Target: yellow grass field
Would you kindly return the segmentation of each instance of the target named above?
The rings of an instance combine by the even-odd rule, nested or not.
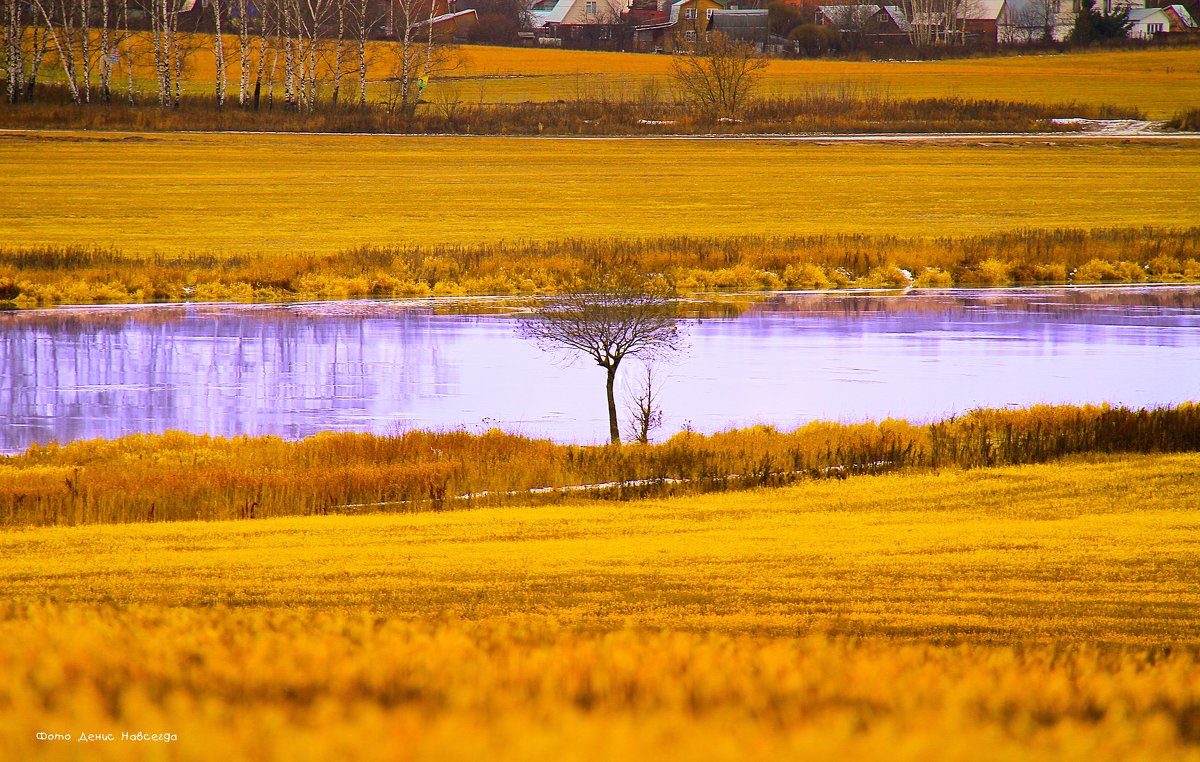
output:
[[[595,502],[440,513],[53,528],[0,532],[0,758],[19,760],[629,759],[1200,760],[1200,455],[1081,459],[1066,464],[819,482],[785,489],[628,503]],[[121,741],[121,732],[177,735],[174,742]],[[114,741],[77,742],[79,733],[113,734]],[[38,741],[38,733],[70,734],[72,741]]]
[[[591,140],[316,136],[79,134],[0,135],[0,173],[6,180],[0,200],[0,238],[9,246],[56,244],[113,246],[131,253],[195,251],[260,254],[333,251],[363,244],[424,244],[563,239],[855,233],[918,236],[954,236],[1029,228],[1187,227],[1200,224],[1200,208],[1186,202],[1200,185],[1200,145],[1193,143],[1050,145],[1044,143],[939,145],[834,145],[760,141]]]
[[[1191,108],[1200,107],[1200,48],[994,57],[916,62],[899,61],[773,60],[764,75],[763,94],[797,94],[813,88],[844,87],[895,97],[954,97],[1054,104],[1080,103],[1138,108],[1150,118],[1164,119]],[[434,80],[428,95],[431,100],[449,99],[492,103],[602,97],[635,101],[642,96],[644,83],[653,82],[664,98],[671,93],[671,56],[662,55],[476,46],[459,47],[457,68]],[[207,45],[193,57],[190,74],[192,92],[212,91],[216,64]],[[370,79],[377,91],[392,71],[394,55],[388,43],[374,43],[370,49]],[[236,55],[231,54],[231,80],[236,87]],[[345,81],[352,92],[357,85],[354,73]],[[226,42],[227,51],[237,50],[235,37]]]
[[[1168,51],[1085,53],[1062,55],[1019,56],[920,62],[866,62],[819,60],[775,60],[765,72],[763,91],[768,94],[793,94],[809,88],[847,85],[896,97],[956,97],[1056,104],[1071,102],[1136,107],[1152,118],[1167,118],[1185,109],[1200,106],[1200,48]],[[606,94],[610,97],[637,98],[645,80],[654,80],[669,89],[670,56],[594,52],[464,47],[464,71],[452,74],[459,96],[468,101],[478,100],[481,89],[486,100],[537,100]]]

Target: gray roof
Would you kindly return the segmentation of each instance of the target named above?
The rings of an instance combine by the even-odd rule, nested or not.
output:
[[[768,12],[765,8],[760,10],[714,10],[711,17],[709,28],[713,30],[752,29],[765,29],[768,25]]]
[[[1128,18],[1135,22],[1141,22],[1148,18],[1152,18],[1155,14],[1165,14],[1163,10],[1159,8],[1138,8],[1128,10]]]

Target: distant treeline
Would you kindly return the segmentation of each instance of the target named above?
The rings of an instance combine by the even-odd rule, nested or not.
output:
[[[0,459],[0,523],[6,526],[264,518],[274,516],[454,509],[479,505],[560,500],[583,495],[611,498],[680,494],[786,484],[809,478],[839,478],[911,468],[969,468],[1044,462],[1070,455],[1196,451],[1200,448],[1200,405],[1187,403],[1177,407],[1146,410],[1103,407],[1035,407],[1024,410],[983,410],[925,426],[895,420],[860,424],[813,423],[787,434],[763,426],[706,436],[685,431],[657,445],[570,446],[493,431],[485,434],[413,432],[397,436],[327,433],[294,443],[271,437],[225,439],[175,433],[32,447],[23,455]],[[607,485],[590,489],[527,492],[532,488]]]
[[[11,129],[63,129],[165,131],[263,131],[321,133],[531,135],[596,135],[829,133],[1016,132],[1075,131],[1079,126],[1049,121],[1061,117],[1096,119],[1135,119],[1143,117],[1136,109],[1075,103],[1045,104],[957,98],[898,98],[867,88],[848,85],[837,87],[814,87],[797,95],[754,98],[740,120],[716,120],[695,111],[684,102],[651,89],[641,96],[621,97],[601,93],[550,102],[492,103],[444,99],[399,111],[371,102],[361,105],[322,103],[300,110],[282,108],[217,109],[211,97],[182,95],[172,110],[120,100],[75,104],[59,86],[44,86],[38,101],[18,102],[0,110],[0,127]]]
[[[933,239],[862,235],[703,237],[614,240],[599,239],[459,245],[361,247],[330,255],[299,253],[266,256],[146,255],[111,250],[62,247],[0,249],[0,303],[24,308],[60,304],[197,301],[270,301],[343,298],[545,294],[572,288],[591,273],[618,267],[665,274],[681,292],[804,290],[847,288],[886,288],[1200,281],[1200,229],[1123,228],[1102,230],[1030,230],[954,238]]]

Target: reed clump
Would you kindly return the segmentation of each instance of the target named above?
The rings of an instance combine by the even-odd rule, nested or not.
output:
[[[1107,407],[1038,406],[1024,410],[983,410],[925,426],[898,420],[858,424],[812,423],[788,434],[763,426],[707,436],[685,431],[660,444],[640,446],[568,446],[492,431],[484,434],[413,432],[395,436],[327,432],[298,442],[268,437],[217,438],[175,432],[31,447],[25,454],[0,459],[0,524],[11,526],[264,518],[272,516],[436,510],[484,504],[558,500],[580,494],[625,498],[654,494],[683,494],[789,483],[810,478],[837,478],[915,468],[971,468],[1042,462],[1077,454],[1200,451],[1200,406],[1188,402],[1178,407],[1136,410]],[[581,489],[532,490],[597,485]]]
[[[1200,228],[1030,230],[952,238],[919,238],[871,235],[676,237],[652,239],[572,239],[542,242],[357,247],[329,255],[299,252],[269,256],[190,254],[134,254],[110,248],[55,246],[0,249],[0,301],[24,308],[68,304],[182,301],[270,301],[320,299],[549,294],[572,288],[592,273],[620,266],[665,274],[684,292],[979,286],[1200,281]]]

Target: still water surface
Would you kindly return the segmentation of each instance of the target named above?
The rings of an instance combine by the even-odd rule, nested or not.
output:
[[[14,452],[32,444],[174,429],[223,435],[272,434],[296,439],[323,430],[393,433],[415,428],[483,430],[494,428],[562,441],[600,442],[606,433],[602,370],[581,360],[546,353],[517,336],[515,315],[492,308],[489,314],[463,312],[491,303],[476,302],[447,309],[445,304],[345,302],[281,306],[181,306],[75,309],[0,314],[0,450]],[[1065,289],[937,292],[917,295],[839,294],[770,296],[737,307],[708,306],[684,322],[688,348],[672,362],[659,364],[667,435],[688,426],[704,433],[763,422],[787,429],[815,419],[850,421],[896,417],[926,421],[978,407],[1023,406],[1036,403],[1111,403],[1145,407],[1200,399],[1200,289],[1195,286],[1132,289]],[[621,384],[632,385],[641,367],[628,361]]]

